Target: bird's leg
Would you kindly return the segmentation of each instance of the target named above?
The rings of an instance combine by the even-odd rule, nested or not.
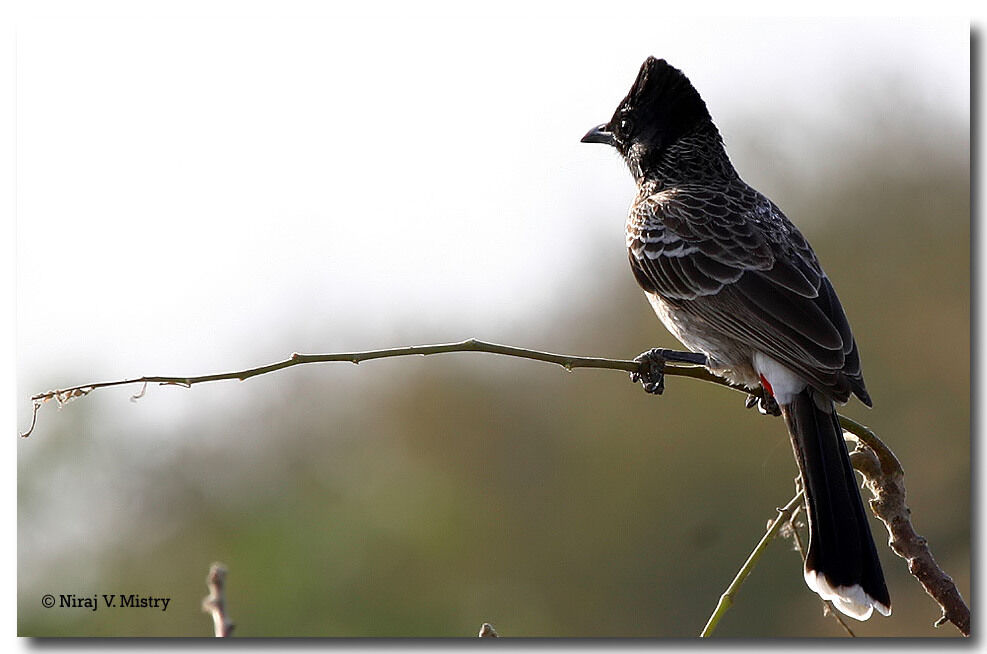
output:
[[[664,362],[673,362],[690,363],[704,366],[708,365],[708,359],[704,354],[658,348],[654,348],[641,354],[634,359],[640,366],[638,371],[630,374],[631,382],[641,382],[645,391],[652,394],[662,394],[664,389]]]

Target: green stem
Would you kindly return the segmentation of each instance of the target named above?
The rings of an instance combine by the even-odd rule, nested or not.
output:
[[[792,513],[801,503],[803,499],[803,493],[799,492],[785,507],[778,509],[778,515],[770,525],[765,533],[733,580],[721,596],[717,605],[699,637],[707,637],[712,634],[720,620],[733,603],[733,599],[761,556],[767,545],[777,535],[781,528],[790,518]]]

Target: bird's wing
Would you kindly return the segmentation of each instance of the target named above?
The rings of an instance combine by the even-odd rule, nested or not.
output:
[[[628,224],[627,240],[631,265],[641,286],[709,326],[715,332],[771,356],[838,400],[845,402],[852,390],[869,405],[861,374],[856,344],[840,302],[807,241],[772,202],[746,186],[722,193],[696,187],[684,187],[659,193],[635,203]]]

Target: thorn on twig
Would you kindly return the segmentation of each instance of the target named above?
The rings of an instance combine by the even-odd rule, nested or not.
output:
[[[944,611],[940,618],[936,620],[933,626],[937,628],[949,622],[949,619]]]
[[[202,602],[202,611],[211,613],[214,623],[214,633],[216,637],[230,637],[235,625],[226,614],[225,593],[225,579],[227,572],[226,567],[220,563],[212,563],[206,580],[210,593]]]
[[[499,635],[496,631],[493,626],[488,623],[483,623],[477,637],[483,638],[486,637],[499,637]]]
[[[43,400],[35,399],[33,402],[33,412],[31,425],[29,427],[25,432],[20,434],[21,438],[26,438],[30,436],[34,429],[36,425],[38,412],[40,408],[43,403]]]
[[[130,402],[135,402],[145,396],[148,387],[148,383],[145,381],[142,385],[140,391],[130,397]]]

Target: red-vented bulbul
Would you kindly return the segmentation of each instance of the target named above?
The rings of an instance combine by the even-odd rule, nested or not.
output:
[[[809,587],[849,616],[866,621],[874,610],[890,615],[890,598],[833,402],[846,403],[852,394],[871,407],[863,380],[857,346],[839,299],[806,239],[773,202],[741,180],[730,161],[703,99],[683,73],[662,60],[646,59],[630,91],[609,122],[592,129],[582,141],[613,145],[625,160],[639,188],[626,222],[626,239],[632,271],[662,322],[692,353],[655,352],[654,357],[701,362],[718,375],[752,389],[763,388],[762,410],[779,409],[787,424],[805,492],[809,530],[804,576]],[[661,392],[660,361],[655,375],[645,375],[645,390]]]

